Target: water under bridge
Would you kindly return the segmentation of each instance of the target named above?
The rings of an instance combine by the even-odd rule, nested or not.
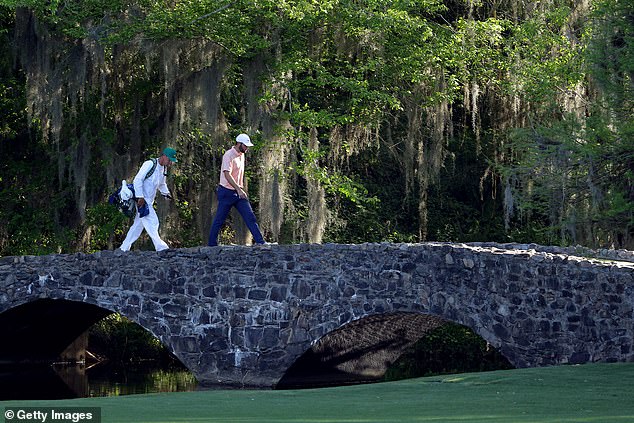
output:
[[[231,246],[132,252],[106,251],[88,254],[0,257],[0,363],[53,359],[95,322],[114,311],[128,317],[160,339],[203,384],[228,384],[246,386],[275,386],[297,360],[309,354],[347,374],[359,377],[377,377],[408,348],[430,331],[449,321],[469,327],[499,351],[517,368],[602,361],[634,361],[634,253],[626,251],[597,251],[529,245],[481,243],[463,244],[439,243],[403,244],[384,243],[351,245],[321,244],[274,245],[261,247]]]

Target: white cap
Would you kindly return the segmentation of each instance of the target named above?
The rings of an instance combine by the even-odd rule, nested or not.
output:
[[[254,146],[253,145],[253,144],[250,139],[250,138],[247,134],[241,133],[236,137],[236,141],[241,143],[248,147]]]

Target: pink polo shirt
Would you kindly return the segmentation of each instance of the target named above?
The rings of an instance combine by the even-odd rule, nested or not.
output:
[[[243,181],[245,162],[244,154],[237,151],[232,147],[224,153],[222,161],[219,184],[224,187],[229,189],[234,190],[233,186],[228,182],[223,171],[228,170],[233,178],[240,187],[244,187]]]

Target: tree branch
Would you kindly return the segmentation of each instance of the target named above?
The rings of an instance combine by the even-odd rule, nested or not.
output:
[[[191,25],[214,14],[218,13],[223,10],[227,8],[233,4],[234,3],[230,1],[228,3],[209,13],[199,17],[190,22],[190,26]]]

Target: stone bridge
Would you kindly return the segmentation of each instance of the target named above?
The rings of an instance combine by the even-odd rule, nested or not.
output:
[[[43,360],[55,358],[85,330],[104,316],[116,311],[134,321],[160,339],[202,383],[274,387],[300,357],[315,356],[347,375],[375,378],[428,331],[450,321],[468,326],[497,349],[516,367],[526,367],[601,361],[634,361],[634,261],[632,251],[596,251],[527,245],[480,243],[469,244],[425,243],[403,244],[230,246],[127,253],[104,251],[93,254],[5,257],[0,259],[0,362]]]

